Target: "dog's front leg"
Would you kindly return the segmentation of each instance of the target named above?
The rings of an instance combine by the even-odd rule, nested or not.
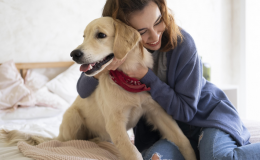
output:
[[[118,117],[118,113],[117,116],[110,116],[107,120],[106,125],[106,129],[111,138],[112,141],[119,151],[122,159],[125,160],[141,160],[143,159],[142,156],[135,146],[132,144],[127,133],[126,128],[126,123],[123,119],[125,118],[122,118]]]
[[[179,149],[183,156],[184,156],[185,160],[196,160],[196,156],[194,151],[188,139],[183,133],[179,127],[176,121],[169,115],[165,112],[159,104],[152,100],[151,102],[145,105],[149,107],[147,111],[146,117],[148,121],[149,122],[153,124],[160,132],[163,138],[165,138],[168,140],[172,141]]]

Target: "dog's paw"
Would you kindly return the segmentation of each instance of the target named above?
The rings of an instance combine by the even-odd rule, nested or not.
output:
[[[139,153],[137,153],[130,155],[126,158],[123,160],[143,160],[141,153],[137,152]]]

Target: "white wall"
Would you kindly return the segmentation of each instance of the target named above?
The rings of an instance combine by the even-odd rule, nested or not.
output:
[[[247,113],[247,105],[246,100],[247,102],[246,96],[247,98],[246,89],[246,60],[245,62],[246,56],[245,46],[246,47],[245,41],[246,43],[245,37],[246,32],[245,28],[246,24],[246,20],[245,0],[232,0],[232,41],[231,64],[232,64],[231,69],[232,82],[230,83],[236,84],[238,87],[238,110],[240,114],[241,117],[246,118]]]
[[[16,62],[33,62],[56,61],[66,61],[71,59],[69,54],[76,46],[82,42],[83,31],[86,25],[92,20],[100,16],[105,0],[26,0],[0,0],[0,63],[12,59]],[[211,64],[212,70],[212,82],[219,84],[228,84],[232,83],[231,68],[231,53],[232,49],[231,44],[231,17],[231,0],[168,0],[168,6],[173,10],[178,24],[191,34],[196,42],[199,54],[203,57],[203,61]]]
[[[247,117],[250,119],[256,119],[260,120],[260,105],[259,101],[260,93],[260,37],[260,9],[259,11],[260,5],[260,1],[258,0],[246,0],[246,38],[246,60],[245,58],[246,66],[246,95]]]
[[[92,20],[101,16],[102,7],[106,0],[26,0],[0,0],[0,56],[0,63],[12,59],[16,62],[35,62],[58,61],[66,61],[71,60],[69,53],[83,41],[83,32],[86,25]]]

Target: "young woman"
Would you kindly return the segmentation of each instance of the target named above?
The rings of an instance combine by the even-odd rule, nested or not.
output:
[[[166,4],[166,0],[107,0],[103,12],[103,16],[108,16],[116,18],[131,26],[140,32],[142,38],[143,46],[150,51],[154,58],[154,66],[153,70],[140,66],[138,73],[126,73],[127,75],[138,79],[147,86],[151,88],[150,93],[153,99],[158,102],[165,111],[175,119],[180,127],[191,143],[196,153],[198,159],[204,160],[217,159],[225,160],[238,159],[249,160],[260,159],[260,143],[252,144],[249,141],[250,135],[248,131],[244,126],[236,110],[223,92],[214,85],[203,78],[202,73],[202,65],[196,49],[195,43],[190,35],[175,24],[173,16],[168,11]],[[147,124],[143,117],[134,129],[135,137],[135,145],[142,154],[145,160],[152,159],[175,159],[182,160],[184,159],[177,147],[173,143],[161,138],[157,131],[152,131],[152,127]],[[95,89],[98,84],[98,75],[94,77],[86,77],[83,72],[77,84],[77,89],[80,96],[84,98],[88,97]],[[106,68],[113,71],[125,61],[114,59],[112,63]]]

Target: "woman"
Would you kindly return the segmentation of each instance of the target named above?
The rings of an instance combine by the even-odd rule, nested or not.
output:
[[[175,24],[173,16],[168,11],[166,4],[166,0],[107,0],[102,15],[116,18],[138,30],[142,38],[143,46],[150,51],[154,58],[155,63],[153,70],[140,66],[137,73],[126,73],[127,75],[138,79],[147,86],[151,88],[150,93],[153,99],[158,102],[165,111],[175,119],[180,127],[191,143],[196,153],[198,159],[204,160],[215,159],[260,159],[260,143],[254,144],[249,143],[250,134],[244,126],[240,119],[236,110],[223,92],[214,85],[203,78],[202,73],[202,65],[196,49],[195,43],[190,35]],[[142,154],[144,159],[176,159],[180,160],[184,159],[177,147],[173,143],[161,138],[157,131],[152,131],[152,127],[147,124],[143,117],[134,129],[135,137],[135,145]],[[88,97],[95,89],[98,84],[98,75],[94,77],[86,77],[83,72],[77,84],[77,89],[80,96],[84,98]],[[106,68],[113,71],[125,61],[114,59],[112,63]]]

